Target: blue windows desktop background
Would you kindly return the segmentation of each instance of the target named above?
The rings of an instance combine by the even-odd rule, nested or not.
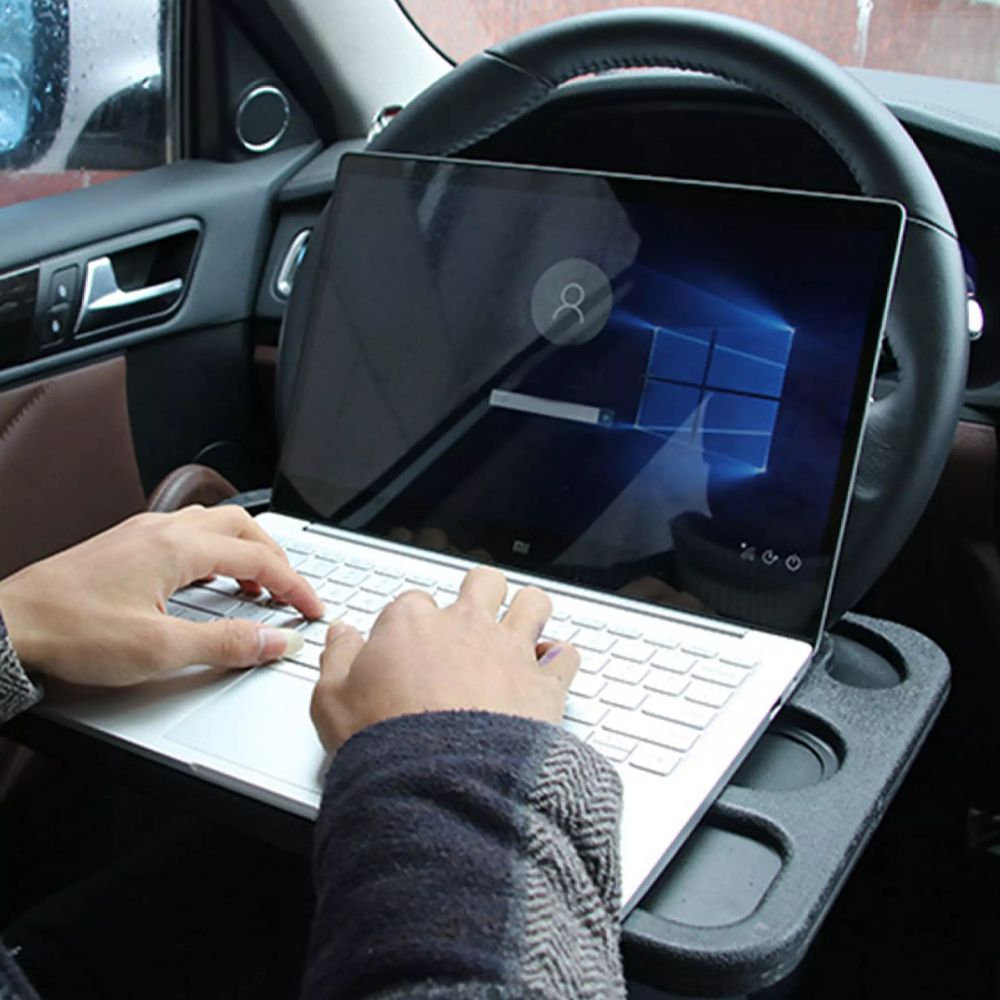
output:
[[[435,528],[460,552],[486,551],[495,561],[616,591],[650,576],[718,613],[786,631],[807,632],[822,603],[840,513],[830,507],[856,443],[845,438],[859,384],[867,388],[871,373],[860,362],[877,336],[897,234],[860,213],[803,197],[775,201],[753,192],[724,196],[667,184],[653,197],[633,201],[609,182],[519,171],[493,184],[488,169],[453,165],[421,171],[402,162],[342,168],[332,232],[322,247],[324,272],[330,276],[302,362],[275,495],[275,506],[383,537]],[[571,259],[587,261],[606,275],[613,303],[602,330],[584,343],[550,341],[533,323],[532,299],[547,268]],[[531,403],[526,408],[492,405],[495,390]],[[779,556],[772,566],[746,560],[747,550]]]

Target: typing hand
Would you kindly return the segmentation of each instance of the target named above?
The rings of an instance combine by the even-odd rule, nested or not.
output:
[[[238,578],[251,593],[265,587],[278,599],[293,605],[307,617],[320,617],[324,607],[307,582],[291,569],[282,550],[241,508],[230,506],[208,509],[194,506],[173,514],[141,514],[81,544],[24,569],[0,582],[0,608],[16,651],[25,665],[47,675],[76,683],[109,686],[127,685],[198,662],[226,668],[245,667],[277,659],[285,652],[292,634],[237,620],[198,624],[166,616],[166,600],[179,588],[217,573]]]
[[[571,645],[537,641],[551,610],[551,601],[540,589],[521,588],[500,623],[496,620],[507,590],[506,578],[496,569],[481,567],[468,572],[455,603],[440,610],[429,595],[414,591],[401,595],[381,613],[366,644],[356,630],[343,624],[332,624],[321,663],[321,675],[312,698],[312,717],[325,748],[335,750],[360,729],[394,717],[431,711],[481,710],[560,723],[568,687],[579,665],[579,655]]]

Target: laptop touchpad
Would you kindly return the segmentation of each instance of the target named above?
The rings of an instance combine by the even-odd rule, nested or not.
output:
[[[321,789],[325,755],[308,713],[314,684],[310,681],[266,666],[254,670],[240,681],[166,732],[166,738],[207,754],[308,789]]]

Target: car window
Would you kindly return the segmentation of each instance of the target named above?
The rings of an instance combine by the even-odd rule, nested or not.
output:
[[[751,19],[801,39],[841,64],[990,82],[1000,82],[1000,0],[844,0],[813,3],[796,0],[559,0],[399,0],[404,9],[433,43],[452,59],[461,61],[493,43],[548,22],[583,12],[619,7],[646,6],[697,7]]]
[[[170,142],[166,112],[173,42],[174,7],[178,0],[4,0],[0,5],[0,207],[82,187],[168,162]]]

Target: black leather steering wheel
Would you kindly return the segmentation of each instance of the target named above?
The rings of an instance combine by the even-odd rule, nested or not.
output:
[[[725,78],[767,95],[816,129],[848,166],[864,194],[901,201],[908,213],[904,245],[888,328],[888,339],[901,373],[897,387],[871,406],[838,581],[831,608],[832,620],[851,607],[878,578],[905,542],[931,495],[951,446],[967,376],[968,340],[966,327],[964,266],[948,206],[926,161],[899,122],[872,94],[830,60],[794,39],[742,19],[689,10],[648,8],[599,12],[554,23],[508,40],[458,66],[413,100],[369,146],[371,150],[453,155],[490,136],[545,101],[558,86],[581,75],[618,68],[656,67],[694,70]]]

